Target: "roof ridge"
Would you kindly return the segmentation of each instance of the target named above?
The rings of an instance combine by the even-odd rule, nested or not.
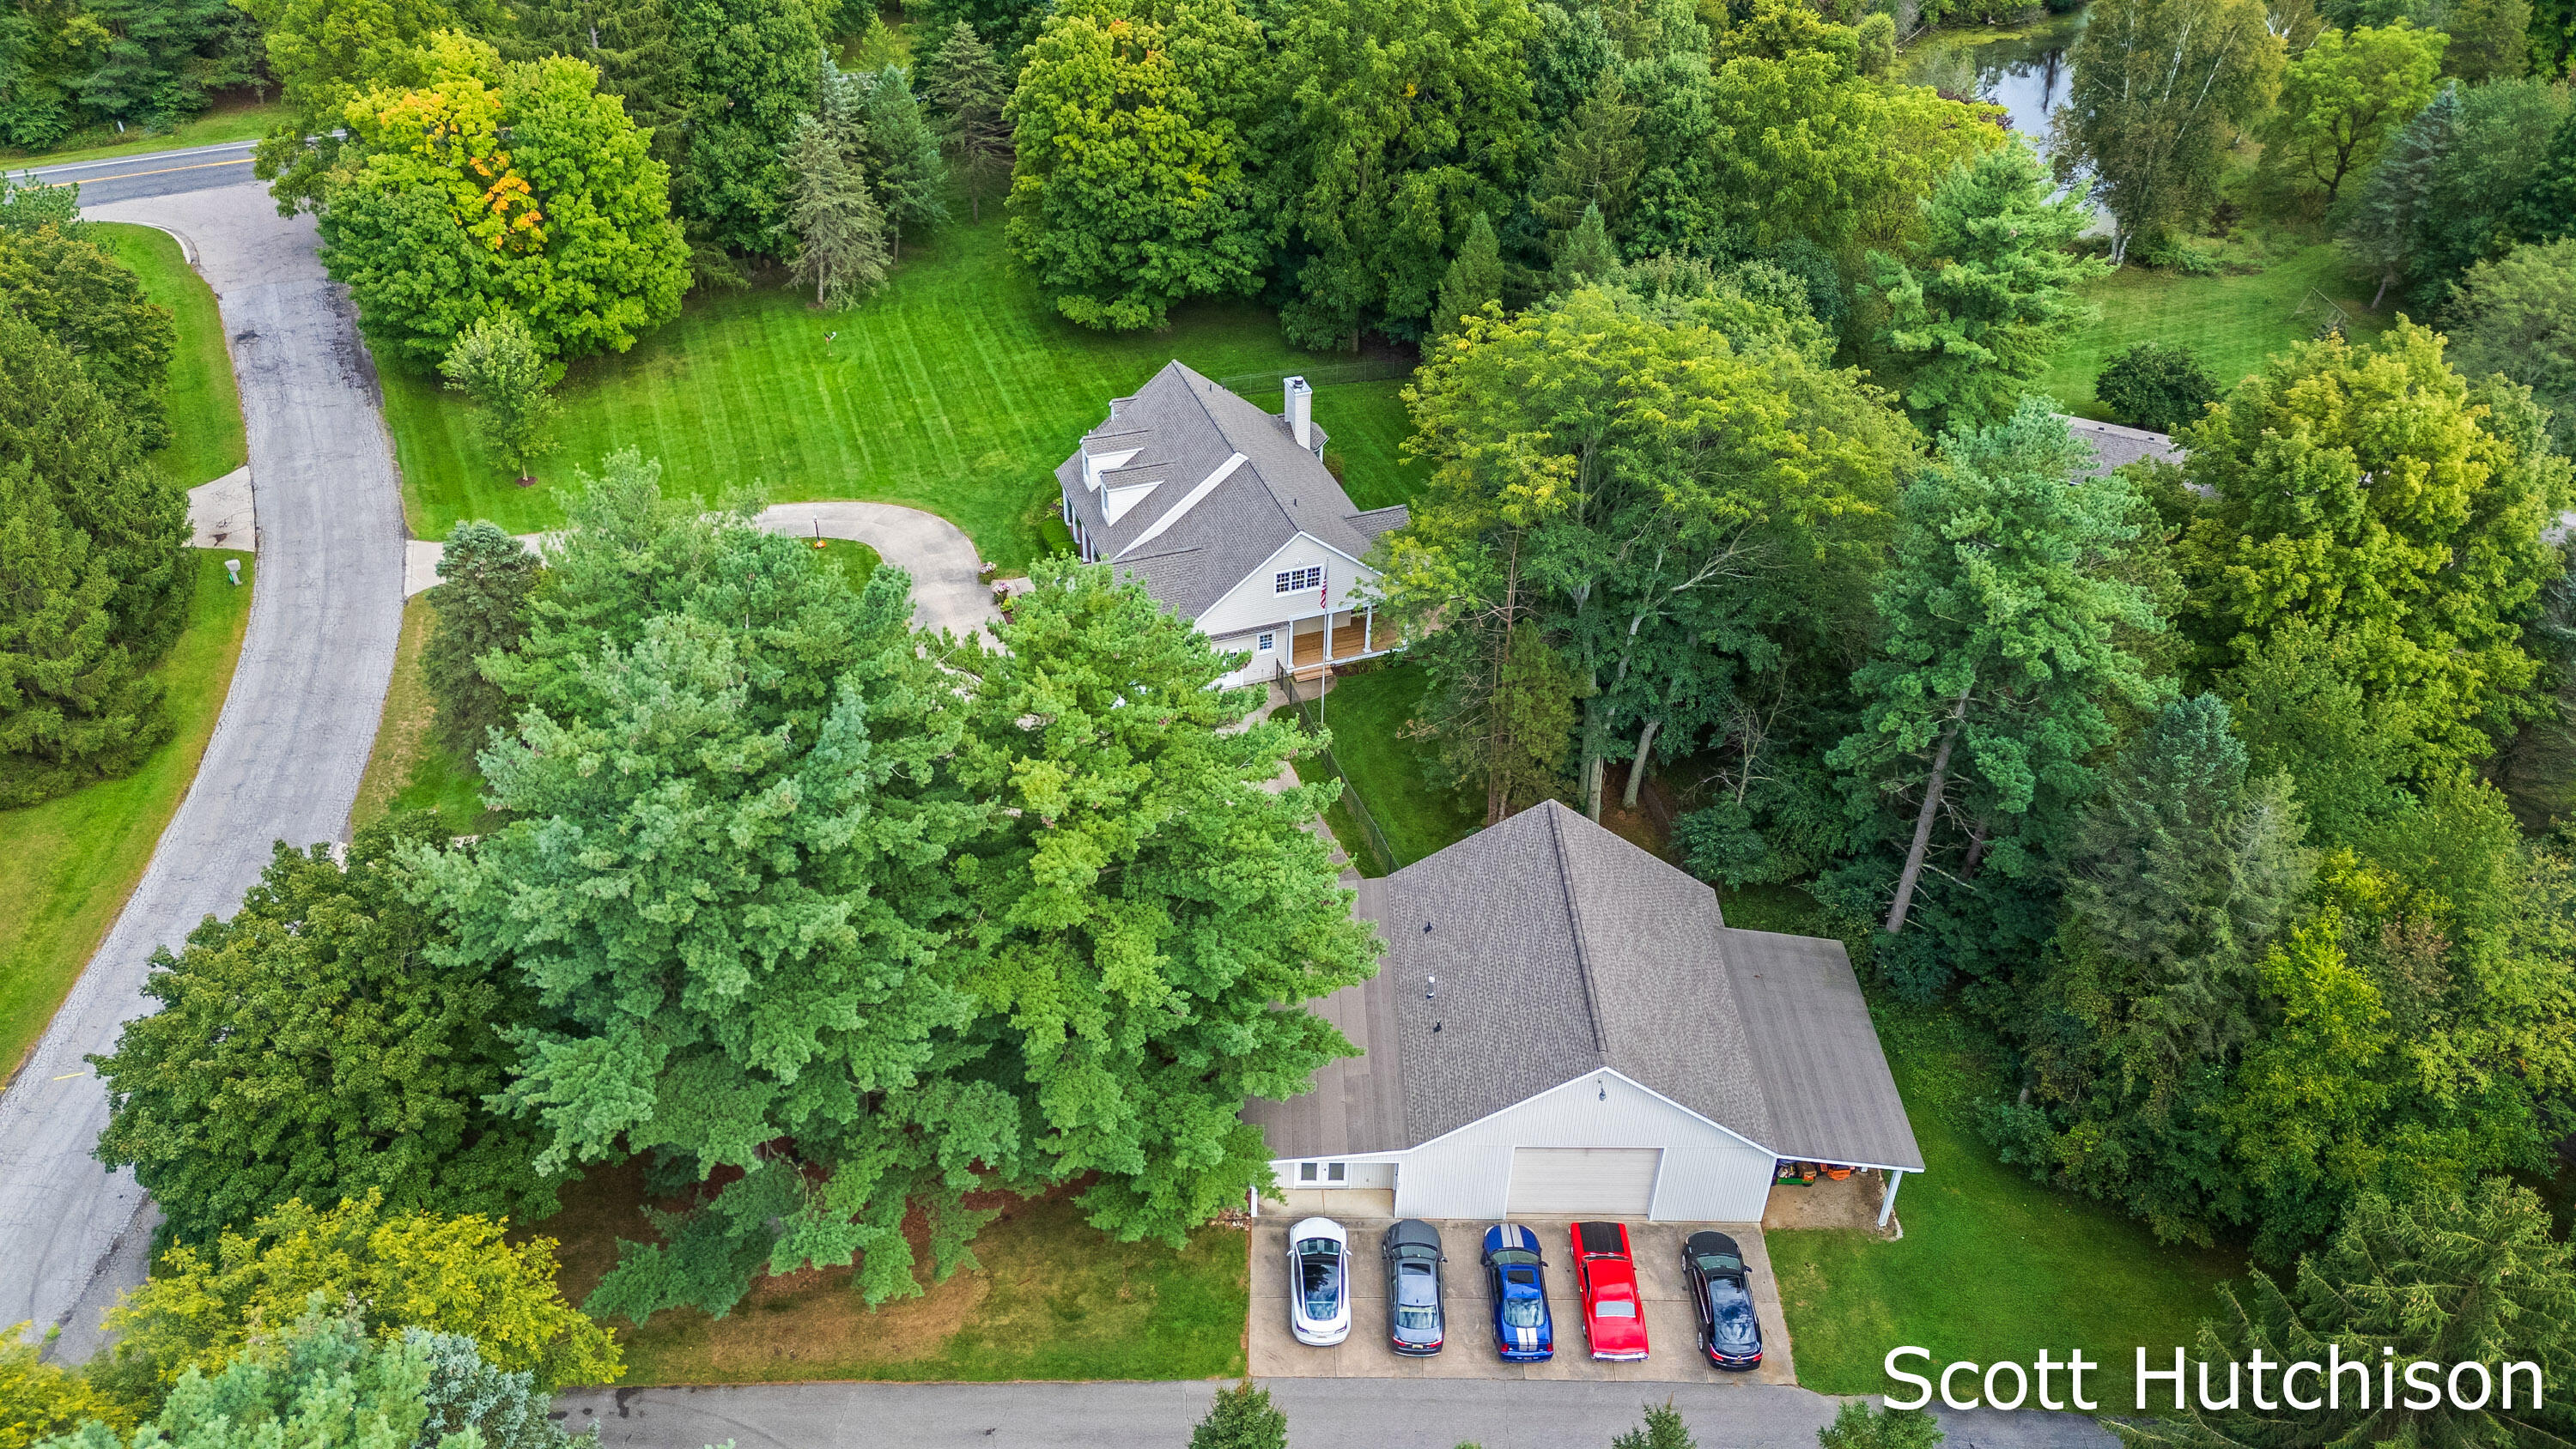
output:
[[[1206,381],[1212,390],[1224,391],[1251,407],[1250,402],[1182,364],[1176,357],[1168,366],[1179,369],[1185,374],[1184,389],[1198,407],[1220,440],[1235,454],[1244,454],[1243,447],[1209,405],[1207,397],[1188,383],[1188,377]],[[1303,531],[1297,520],[1280,498],[1276,488],[1256,460],[1244,455],[1255,479],[1260,482],[1266,496],[1292,531]]]
[[[1560,802],[1551,800],[1542,803],[1559,867],[1560,884],[1565,896],[1578,973],[1582,984],[1595,1052],[1604,1066],[1608,1065],[1608,1051],[1600,1001],[1594,977],[1585,927],[1574,880],[1571,859],[1560,815],[1572,813]]]

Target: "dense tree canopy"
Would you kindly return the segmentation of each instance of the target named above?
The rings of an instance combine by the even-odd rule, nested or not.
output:
[[[192,1364],[172,1382],[156,1415],[129,1434],[98,1421],[45,1443],[44,1449],[149,1449],[180,1444],[192,1449],[257,1449],[291,1443],[302,1449],[400,1449],[422,1435],[432,1371],[421,1345],[401,1338],[374,1342],[354,1319],[334,1316],[331,1304],[317,1303],[278,1321],[267,1335],[215,1370]],[[418,1438],[424,1449],[478,1449],[477,1435],[469,1431]]]
[[[2522,626],[2561,564],[2541,530],[2569,501],[2568,461],[2528,449],[2529,401],[2515,390],[2473,385],[2448,366],[2439,334],[2405,322],[2362,348],[2335,338],[2298,347],[2240,385],[2189,433],[2191,479],[2213,491],[2182,538],[2177,556],[2194,590],[2184,626],[2204,667],[2218,669],[2244,658],[2293,619],[2350,639],[2366,707],[2395,709],[2414,733],[2407,773],[2425,780],[2486,755],[2492,732],[2510,728],[2538,667],[2522,640]]]
[[[671,43],[679,58],[683,149],[671,173],[670,206],[690,223],[692,239],[742,254],[777,258],[788,252],[786,155],[799,117],[812,111],[823,45],[823,17],[813,0],[672,0]]]
[[[147,450],[165,445],[169,437],[164,390],[175,335],[169,311],[149,301],[136,274],[79,231],[47,226],[33,229],[0,229],[0,307],[36,323],[69,349],[104,394],[115,400],[137,427],[138,439]]]
[[[2418,31],[2401,18],[2391,27],[2323,31],[2307,49],[2289,60],[2282,74],[2280,120],[2266,163],[2294,169],[2301,185],[2315,188],[2331,205],[2348,177],[2366,171],[2393,133],[2431,99],[2448,38],[2438,31]]]
[[[322,846],[301,854],[281,844],[264,875],[231,918],[201,925],[180,954],[158,953],[144,992],[159,1008],[128,1023],[113,1054],[94,1058],[113,1110],[98,1150],[103,1162],[132,1168],[161,1205],[176,1239],[204,1248],[290,1199],[333,1203],[377,1192],[394,1212],[431,1210],[539,1217],[552,1209],[556,1177],[531,1171],[535,1132],[488,1109],[484,1100],[507,1084],[512,1058],[495,1025],[527,1016],[532,1004],[518,981],[433,963],[429,949],[439,935],[427,910],[410,902],[411,876],[397,858],[404,849],[444,843],[449,832],[434,813],[399,817],[361,832],[343,869]]]
[[[2551,435],[2560,454],[2576,457],[2576,235],[2549,243],[2521,246],[2499,260],[2477,264],[2464,275],[2454,305],[2451,359],[2462,374],[2475,379],[2496,373],[2532,390],[2534,400],[2551,413]]]
[[[2068,100],[2056,114],[2053,159],[2062,180],[2088,177],[2090,190],[2115,219],[2112,255],[2119,262],[2137,237],[2152,229],[2197,221],[2213,202],[2222,162],[2221,150],[2232,129],[2250,126],[2270,103],[2282,63],[2283,41],[2269,29],[2262,0],[2099,0],[2068,56],[2074,72]]]
[[[423,80],[416,88],[371,90],[345,109],[354,167],[332,187],[321,210],[324,264],[352,290],[369,333],[420,364],[439,364],[476,319],[507,313],[519,318],[547,358],[626,350],[644,332],[675,315],[688,278],[682,231],[667,215],[667,174],[613,97],[596,93],[597,73],[586,63],[559,57],[513,66],[482,42],[444,32],[423,53]]]
[[[1171,305],[1198,296],[1241,294],[1255,289],[1268,258],[1264,223],[1255,211],[1248,134],[1264,47],[1259,29],[1228,0],[1164,0],[1142,8],[1117,0],[1087,0],[1058,9],[1032,47],[1009,108],[1017,160],[1011,191],[1009,232],[1015,252],[1049,291],[1062,314],[1088,326],[1128,329],[1161,325]]]

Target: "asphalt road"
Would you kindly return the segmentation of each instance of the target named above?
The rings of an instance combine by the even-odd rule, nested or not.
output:
[[[128,1173],[107,1173],[90,1154],[107,1115],[105,1096],[84,1057],[113,1049],[121,1024],[147,1005],[138,993],[155,947],[177,943],[207,914],[231,912],[281,839],[301,845],[341,838],[378,723],[399,631],[405,531],[392,452],[379,415],[375,378],[345,295],[322,274],[311,217],[281,218],[263,186],[240,184],[110,202],[85,188],[85,211],[92,218],[159,225],[182,236],[217,295],[239,385],[255,492],[259,559],[248,631],[227,701],[189,793],[158,844],[144,877],[24,1068],[0,1100],[0,1329],[22,1320],[67,1327],[58,1355],[78,1358],[94,1340],[97,1312],[141,1275],[134,1237],[149,1230],[145,1197]],[[161,157],[102,164],[140,168]]]
[[[1211,1383],[822,1384],[582,1391],[557,1398],[567,1429],[599,1426],[602,1449],[693,1449],[730,1442],[738,1449],[818,1449],[878,1445],[900,1449],[1181,1449],[1211,1400]],[[1706,1449],[1814,1449],[1816,1430],[1831,1421],[1840,1401],[1799,1389],[1745,1383],[1628,1385],[1611,1383],[1336,1379],[1264,1380],[1288,1420],[1292,1449],[1448,1449],[1467,1441],[1489,1449],[1606,1449],[1613,1436],[1640,1423],[1644,1404],[1671,1398]],[[2115,1449],[2111,1436],[2082,1414],[1941,1414],[1950,1449]]]
[[[251,181],[254,143],[246,141],[64,165],[40,166],[13,175],[13,180],[28,177],[49,184],[78,182],[84,207],[93,211],[105,205],[242,185]]]

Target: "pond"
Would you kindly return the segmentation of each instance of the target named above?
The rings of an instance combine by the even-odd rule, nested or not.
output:
[[[2052,113],[2068,98],[2071,79],[2066,53],[2085,24],[2086,12],[2081,9],[2019,28],[1964,27],[1934,31],[1908,48],[1899,62],[1905,80],[1915,84],[1935,86],[1954,96],[1969,96],[2005,107],[2011,127],[2044,150]]]

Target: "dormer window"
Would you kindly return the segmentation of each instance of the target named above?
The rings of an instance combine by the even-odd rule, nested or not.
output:
[[[1274,575],[1274,595],[1282,595],[1324,587],[1325,569],[1319,565],[1280,571]]]

